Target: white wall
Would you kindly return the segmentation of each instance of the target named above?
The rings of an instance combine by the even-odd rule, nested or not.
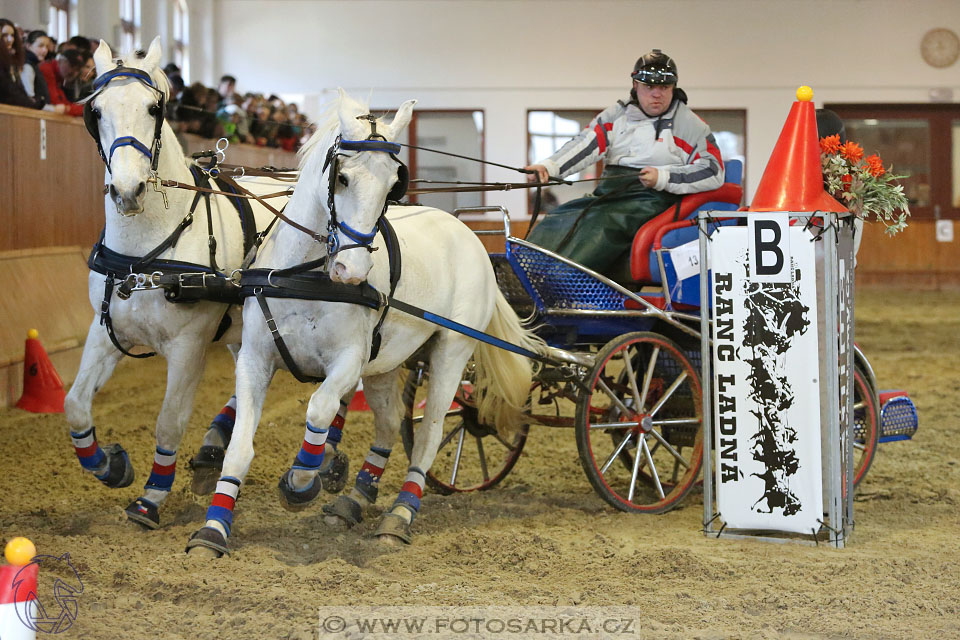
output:
[[[813,86],[816,102],[928,103],[931,88],[949,88],[960,101],[960,62],[945,70],[926,66],[919,53],[920,38],[929,29],[942,26],[960,33],[960,0],[270,0],[190,0],[192,78],[212,85],[223,72],[237,76],[239,89],[305,95],[304,110],[312,114],[337,85],[371,100],[373,107],[391,108],[414,96],[422,108],[479,108],[485,111],[487,159],[520,166],[526,162],[525,115],[529,108],[583,108],[609,104],[626,94],[634,60],[652,47],[662,48],[678,61],[681,82],[694,108],[747,108],[747,180],[750,192],[756,187],[799,84]],[[117,11],[116,0],[80,0],[80,30],[86,35],[113,34]],[[35,23],[45,0],[0,0],[0,15]],[[143,11],[159,30],[171,14],[167,0],[142,0]],[[487,204],[504,204],[517,214],[525,210],[523,193],[489,194]],[[518,174],[488,166],[487,179],[512,181]],[[145,16],[143,39],[151,40]]]
[[[925,31],[942,25],[960,33],[960,0],[643,0],[455,0],[353,0],[299,1],[214,0],[219,28],[216,46],[220,70],[237,76],[241,89],[270,87],[273,91],[323,96],[338,85],[365,97],[373,89],[373,106],[392,107],[413,96],[422,108],[483,108],[486,115],[486,158],[508,164],[525,164],[525,114],[530,107],[577,108],[608,104],[626,95],[634,59],[652,47],[662,48],[678,61],[681,82],[694,108],[747,108],[747,180],[751,191],[756,187],[799,84],[813,86],[816,102],[928,102],[931,88],[949,87],[960,100],[960,62],[943,71],[924,64],[918,48]],[[523,193],[489,194],[487,204],[505,204],[518,214],[525,209]],[[488,166],[487,179],[514,180],[518,174]]]

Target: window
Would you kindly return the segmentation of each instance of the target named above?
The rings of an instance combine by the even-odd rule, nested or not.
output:
[[[400,142],[483,160],[484,155],[484,112],[480,110],[416,110],[413,114],[405,139],[397,139]],[[408,165],[411,178],[449,182],[483,182],[485,173],[483,164],[471,160],[451,157],[422,150],[403,148],[399,157]],[[482,206],[484,202],[483,192],[460,192],[411,195],[408,200],[450,212],[458,208]],[[413,183],[410,187],[457,186],[448,184]]]
[[[141,47],[141,34],[140,30],[141,24],[140,0],[120,0],[120,13],[119,11],[121,33],[120,38],[120,50],[124,52],[128,52],[136,50]]]
[[[77,0],[49,0],[49,14],[47,29],[47,34],[59,44],[67,40],[78,32],[77,21]]]
[[[528,164],[533,164],[550,156],[586,127],[602,109],[582,109],[578,110],[528,110],[527,130],[528,134]],[[552,187],[543,191],[541,208],[545,213],[558,205],[582,196],[596,188],[594,181]],[[577,173],[567,176],[566,180],[590,180],[601,175],[603,163],[599,161],[595,166],[586,168]],[[532,216],[535,190],[530,190],[528,196],[528,211]]]
[[[189,48],[189,12],[187,0],[176,0],[173,5],[173,61],[181,70],[181,76],[186,84],[189,84],[190,71]]]
[[[879,154],[886,168],[892,166],[895,174],[908,176],[899,181],[909,201],[912,218],[935,218],[960,219],[960,116],[960,106],[954,104],[864,105],[826,105],[839,115],[843,121],[848,139],[861,145],[866,155]]]

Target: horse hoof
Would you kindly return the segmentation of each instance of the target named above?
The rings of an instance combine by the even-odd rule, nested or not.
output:
[[[133,522],[149,530],[153,530],[159,528],[159,517],[158,506],[154,503],[143,498],[138,498],[124,510],[129,521]]]
[[[118,444],[112,444],[107,446],[104,450],[108,460],[108,468],[106,476],[98,478],[103,484],[110,488],[123,488],[132,484],[135,474],[127,452]]]
[[[377,530],[373,533],[380,541],[388,545],[397,546],[401,543],[412,544],[412,535],[410,525],[402,516],[390,512],[382,514]]]
[[[281,476],[278,486],[282,506],[288,510],[296,512],[304,509],[315,499],[322,489],[322,482],[319,477],[314,477],[312,484],[305,489],[300,491],[295,490],[289,482],[289,478],[293,471],[291,470]]]
[[[349,459],[346,453],[341,451],[336,451],[335,455],[328,459],[329,463],[321,466],[318,476],[322,479],[323,488],[327,493],[336,494],[341,492],[346,485],[349,474]]]
[[[211,445],[205,445],[200,447],[197,454],[188,462],[193,474],[192,481],[192,491],[197,495],[207,495],[214,492],[222,470],[225,448]]]
[[[226,539],[220,531],[214,528],[205,526],[194,533],[189,540],[185,550],[186,554],[218,558],[229,553],[228,543]]]
[[[328,524],[335,526],[342,524],[348,527],[352,527],[362,522],[362,508],[360,504],[348,496],[339,495],[333,502],[322,507],[322,511],[325,515],[324,521]]]

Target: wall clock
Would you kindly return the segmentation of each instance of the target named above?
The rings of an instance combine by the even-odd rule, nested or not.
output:
[[[960,39],[954,31],[944,28],[935,28],[927,32],[923,37],[921,43],[921,54],[924,60],[933,67],[942,68],[952,65],[960,56]]]

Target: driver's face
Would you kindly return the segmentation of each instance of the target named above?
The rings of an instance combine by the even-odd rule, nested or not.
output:
[[[672,102],[675,85],[647,85],[634,80],[634,86],[638,99],[639,104],[645,113],[651,116],[658,116],[663,114],[669,107]]]

